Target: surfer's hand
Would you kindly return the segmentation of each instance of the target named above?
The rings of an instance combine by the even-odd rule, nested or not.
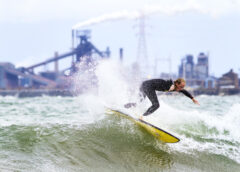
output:
[[[198,101],[196,99],[192,98],[192,100],[195,104],[200,105]]]

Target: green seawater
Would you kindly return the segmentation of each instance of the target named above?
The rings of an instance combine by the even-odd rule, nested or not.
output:
[[[67,171],[73,172],[82,171],[143,171],[196,172],[208,171],[235,172],[240,171],[240,96],[199,96],[195,98],[200,102],[200,106],[194,105],[190,100],[183,96],[159,96],[161,107],[153,114],[145,119],[170,132],[182,140],[178,143],[172,144],[165,144],[160,142],[142,128],[128,120],[115,115],[106,113],[104,105],[100,99],[93,95],[82,95],[77,97],[47,97],[47,96],[32,98],[0,97],[0,171],[38,171],[42,172]],[[146,105],[127,112],[131,114],[143,112],[150,105],[146,100]],[[123,107],[119,105],[120,110]]]

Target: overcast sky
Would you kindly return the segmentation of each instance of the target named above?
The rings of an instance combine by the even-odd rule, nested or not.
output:
[[[117,59],[119,58],[118,52],[120,47],[124,48],[124,64],[129,65],[136,60],[138,39],[137,35],[138,31],[137,23],[139,22],[135,19],[139,16],[139,11],[143,12],[147,16],[146,21],[146,43],[149,63],[153,66],[155,58],[172,58],[172,71],[176,73],[181,59],[187,54],[192,54],[196,63],[197,55],[201,52],[209,53],[210,63],[210,73],[219,76],[233,68],[235,72],[239,73],[240,63],[240,1],[238,0],[130,0],[90,0],[86,1],[80,0],[0,0],[0,62],[11,62],[18,66],[21,65],[27,66],[47,59],[53,56],[54,52],[57,51],[61,54],[70,50],[71,46],[71,28],[86,29],[91,29],[92,33],[91,41],[99,50],[105,50],[108,45],[112,52],[112,58]],[[162,61],[158,66],[158,72],[168,72],[169,70],[167,62]],[[61,65],[68,65],[70,61],[64,60]]]

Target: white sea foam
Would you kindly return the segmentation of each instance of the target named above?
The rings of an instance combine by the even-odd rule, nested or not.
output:
[[[172,150],[188,153],[201,152],[209,152],[226,156],[240,163],[240,148],[239,150],[240,137],[238,131],[240,131],[240,116],[238,115],[240,110],[240,103],[235,101],[240,101],[239,97],[232,101],[230,97],[210,96],[201,96],[197,97],[201,105],[199,106],[193,104],[191,100],[183,96],[159,96],[161,107],[150,116],[144,117],[146,121],[148,121],[174,134],[180,138],[181,142],[176,145],[171,145]],[[134,100],[138,100],[136,92],[131,95],[129,91],[133,86],[137,91],[138,87],[132,85],[126,77],[126,71],[123,70],[123,67],[116,62],[110,61],[105,61],[99,65],[96,71],[99,81],[99,98],[112,107],[123,111],[137,117],[143,113],[151,104],[148,99],[141,103],[136,108],[128,109],[124,109],[123,105],[129,101],[129,97],[133,97]],[[190,134],[190,136],[186,137],[186,133]]]
[[[174,150],[186,153],[202,152],[206,152],[216,154],[223,155],[232,159],[240,163],[240,152],[239,145],[240,141],[239,132],[240,128],[239,121],[239,117],[238,113],[240,108],[239,104],[235,104],[230,107],[228,112],[222,116],[218,116],[213,114],[213,112],[202,112],[194,110],[184,111],[176,109],[172,109],[165,105],[164,104],[162,108],[166,110],[167,115],[163,118],[161,117],[155,117],[155,123],[162,124],[166,127],[171,129],[176,124],[179,131],[179,128],[184,134],[181,132],[175,131],[177,136],[181,138],[181,142],[176,145],[170,145]],[[192,136],[185,137],[185,133],[190,133]],[[193,137],[201,138],[202,141],[197,140]],[[203,97],[207,99],[209,97]],[[160,120],[164,119],[164,122]]]

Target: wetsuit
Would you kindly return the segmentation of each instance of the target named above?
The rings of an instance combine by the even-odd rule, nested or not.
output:
[[[169,91],[170,87],[173,85],[173,81],[171,80],[155,79],[151,79],[153,80],[148,80],[143,82],[140,88],[140,90],[145,98],[147,96],[151,102],[152,104],[152,106],[142,115],[146,116],[152,113],[160,107],[159,102],[157,96],[156,91]],[[182,93],[191,99],[194,97],[187,91],[183,89],[183,90],[178,91]]]

